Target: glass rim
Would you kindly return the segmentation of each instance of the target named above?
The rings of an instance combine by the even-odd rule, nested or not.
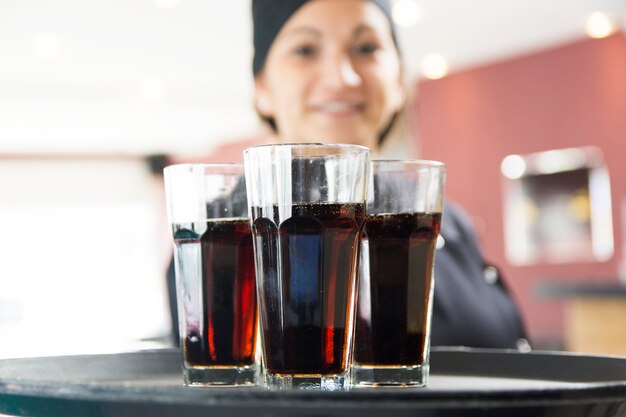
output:
[[[444,162],[434,160],[410,159],[372,159],[371,163],[373,164],[387,163],[391,164],[392,163],[420,167],[428,167],[446,169],[446,166]]]
[[[333,143],[311,142],[304,142],[302,143],[280,143],[262,144],[249,147],[244,149],[244,153],[248,153],[250,151],[255,149],[288,147],[295,148],[302,148],[306,147],[317,148],[345,149],[352,149],[362,151],[366,151],[371,153],[371,149],[365,146],[361,145],[341,143]]]
[[[163,170],[164,172],[169,171],[173,171],[186,169],[199,168],[228,168],[243,167],[244,165],[243,163],[231,162],[219,162],[213,163],[208,162],[204,163],[183,163],[167,165]]]

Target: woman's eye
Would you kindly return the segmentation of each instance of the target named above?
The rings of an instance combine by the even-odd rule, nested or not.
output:
[[[302,45],[304,46],[297,47],[294,51],[295,54],[299,56],[306,57],[312,56],[314,55],[316,51],[314,47],[309,45]]]
[[[377,49],[378,51],[378,47],[376,44],[372,43],[364,43],[357,45],[354,49],[355,52],[360,55],[368,55],[373,54]]]

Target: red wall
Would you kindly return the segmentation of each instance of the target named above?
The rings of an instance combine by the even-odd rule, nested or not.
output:
[[[491,65],[456,73],[439,80],[420,82],[417,86],[417,103],[416,108],[422,157],[444,161],[448,166],[447,198],[460,202],[475,219],[487,258],[501,267],[511,288],[521,307],[529,331],[534,341],[559,340],[562,329],[562,304],[552,299],[539,298],[535,294],[537,284],[549,277],[590,282],[616,281],[618,265],[622,258],[623,242],[621,208],[626,192],[626,37],[621,33],[599,40],[584,39],[561,47]],[[615,243],[615,254],[609,262],[513,267],[505,260],[503,225],[501,160],[509,154],[524,154],[551,149],[587,145],[601,147],[611,178]]]

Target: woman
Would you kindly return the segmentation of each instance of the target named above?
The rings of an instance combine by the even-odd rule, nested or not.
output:
[[[271,131],[274,141],[293,142],[330,142],[359,144],[370,147],[376,156],[401,119],[407,96],[403,81],[402,66],[387,0],[253,0],[255,103],[256,109]],[[468,220],[458,207],[447,203],[441,232],[444,243],[437,253],[435,270],[436,282],[432,327],[432,345],[456,345],[497,348],[524,348],[528,346],[518,311],[494,268],[484,262]]]

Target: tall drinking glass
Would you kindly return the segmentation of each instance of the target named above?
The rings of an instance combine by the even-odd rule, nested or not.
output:
[[[372,161],[373,174],[367,206],[367,215],[362,235],[354,353],[352,371],[352,385],[402,385],[423,386],[427,384],[429,368],[430,323],[433,288],[433,273],[436,245],[442,216],[445,167],[442,163],[431,161]]]
[[[260,327],[265,384],[271,388],[306,388],[326,390],[342,389],[346,386],[352,341],[358,241],[364,218],[371,152],[366,148],[352,145],[284,144],[253,147],[244,152],[248,200],[253,230],[260,318]]]
[[[257,313],[252,235],[248,216],[243,165],[239,164],[182,164],[166,167],[164,171],[169,220],[173,235],[179,326],[183,351],[183,377],[186,385],[244,385],[255,384],[257,376],[256,354]]]

